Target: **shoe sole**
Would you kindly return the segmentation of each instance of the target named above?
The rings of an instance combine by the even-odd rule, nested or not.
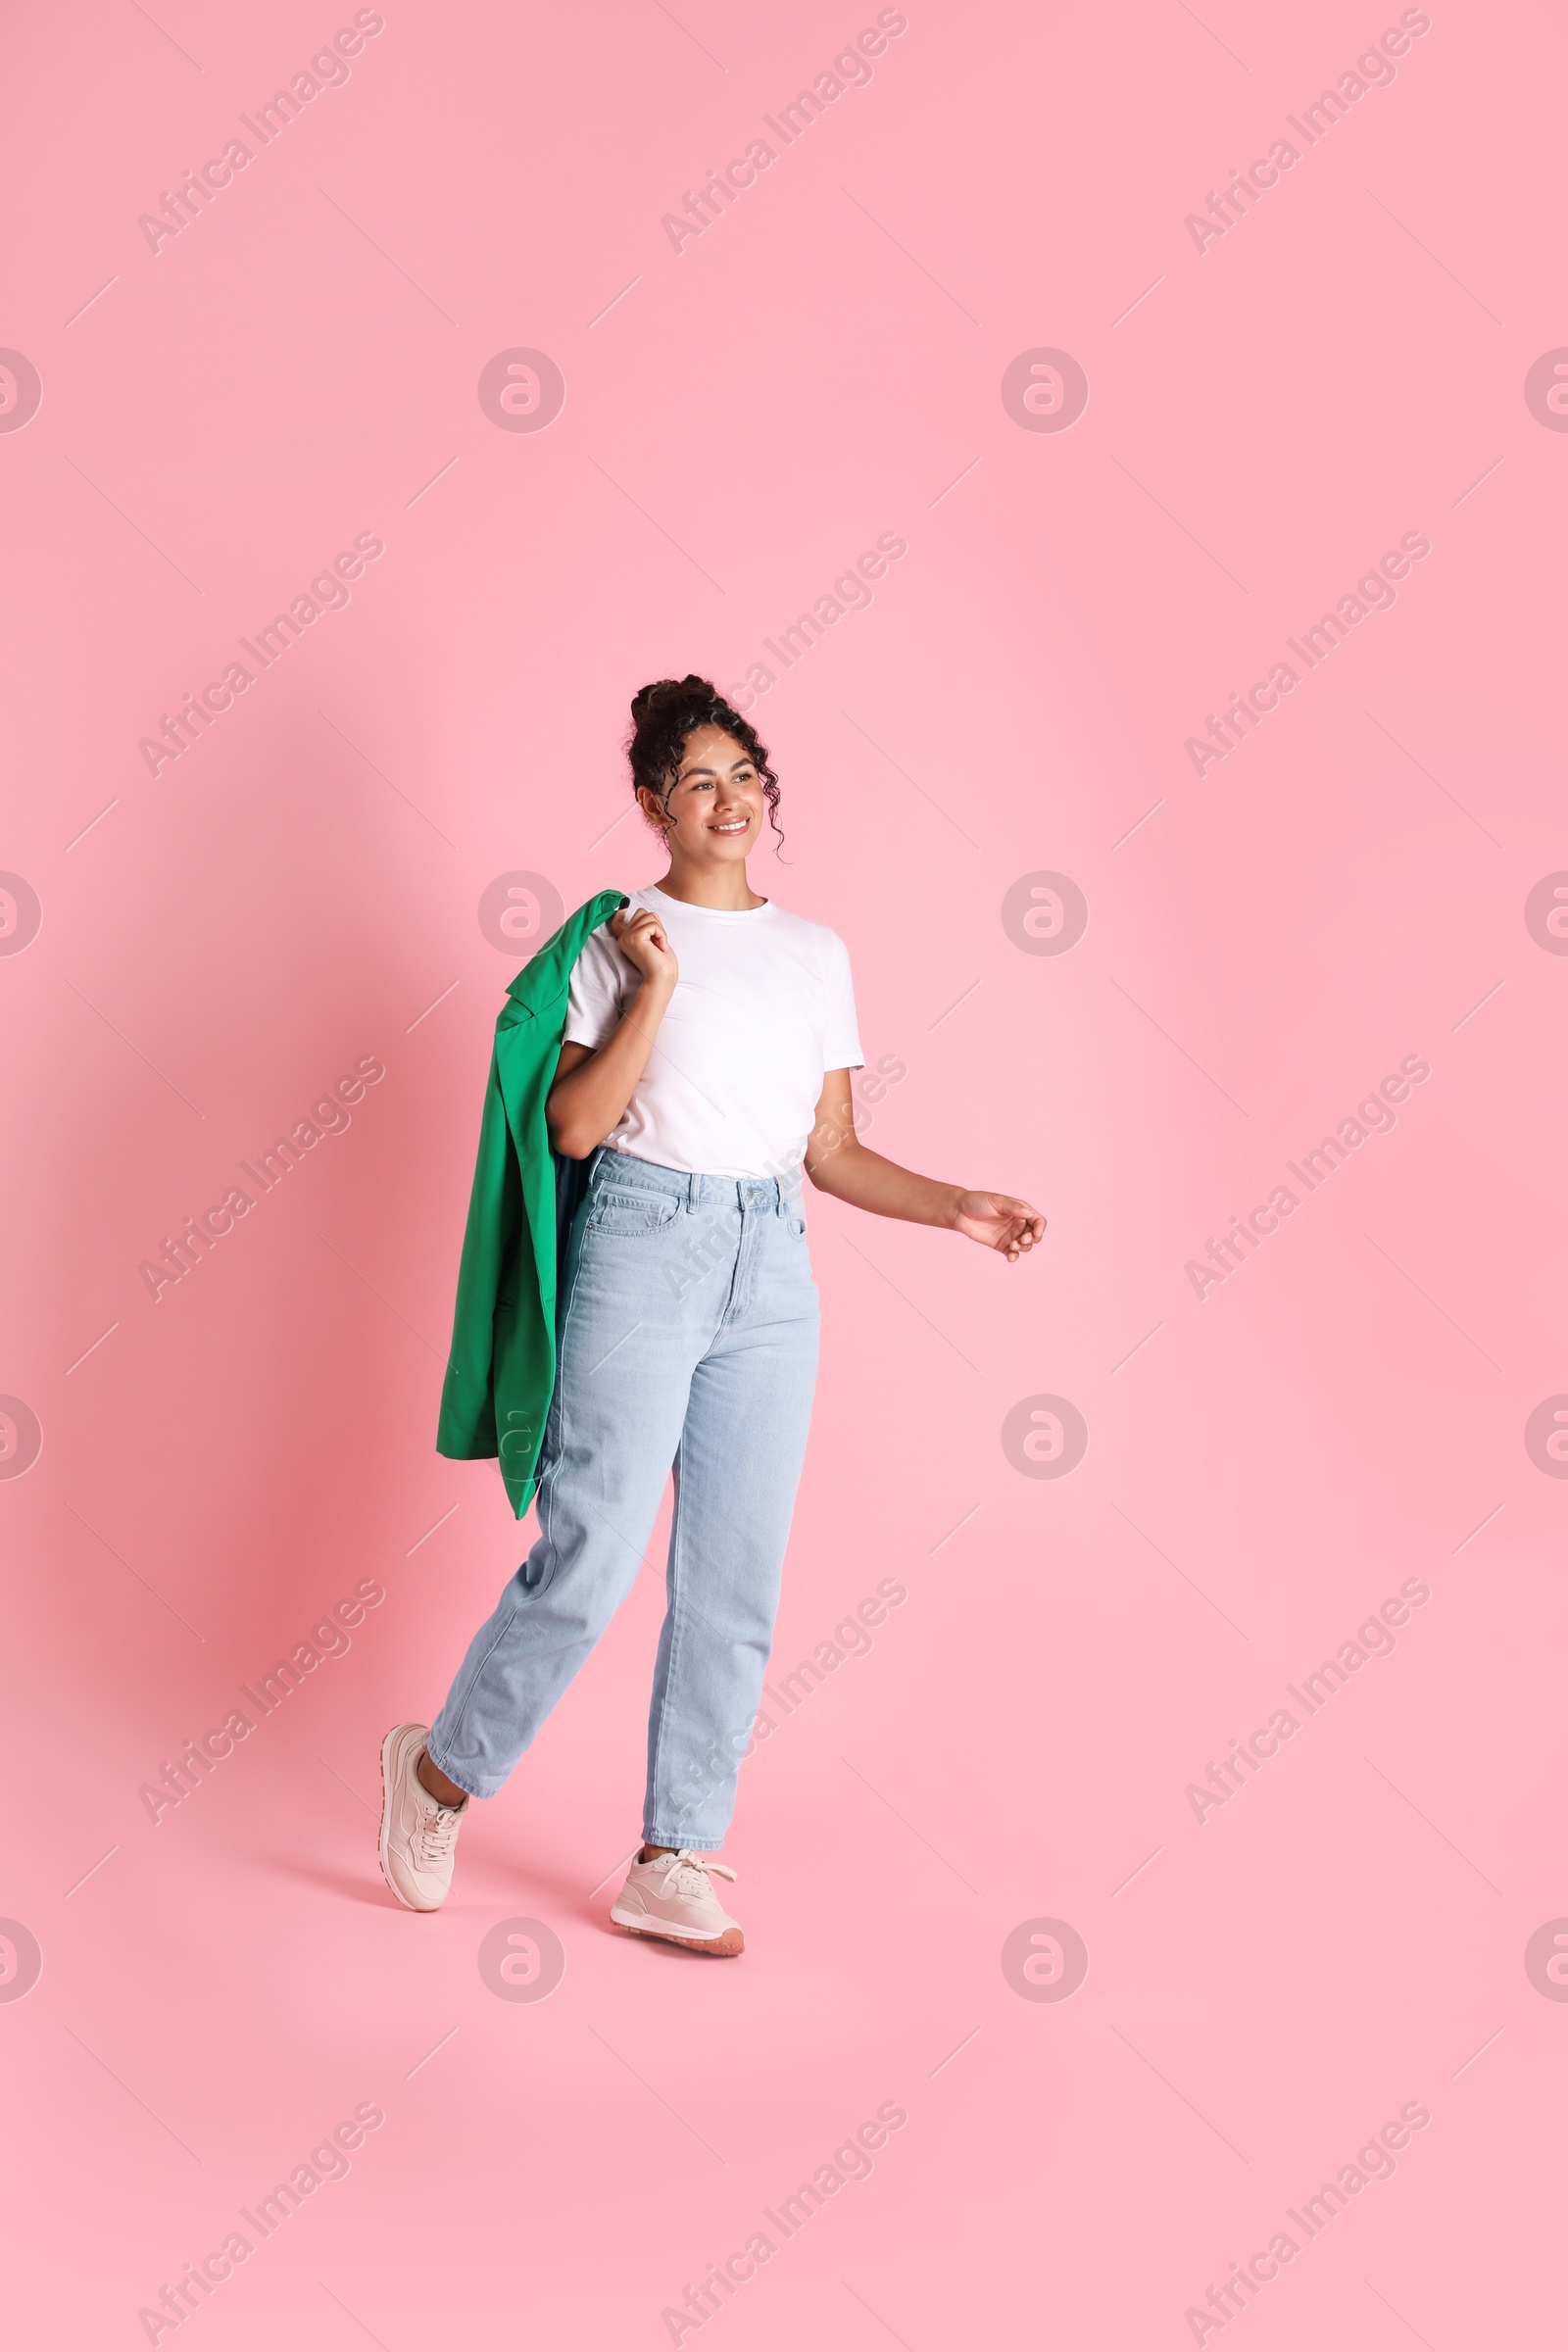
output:
[[[441,1906],[426,1906],[414,1903],[397,1887],[388,1868],[388,1849],[391,1821],[391,1791],[388,1774],[389,1753],[394,1740],[403,1727],[395,1726],[385,1737],[381,1745],[380,1757],[383,1799],[377,1846],[378,1863],[384,1882],[398,1903],[417,1915],[429,1915]]]
[[[700,1939],[683,1936],[668,1931],[653,1927],[633,1927],[612,1917],[611,1924],[615,1932],[640,1939],[662,1940],[701,1955],[726,1957],[740,1956],[745,1950],[743,1932],[738,1928],[726,1929],[717,1938]]]

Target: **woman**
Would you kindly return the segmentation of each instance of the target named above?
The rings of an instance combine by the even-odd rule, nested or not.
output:
[[[537,1542],[470,1645],[433,1727],[396,1726],[383,1745],[382,1867],[395,1896],[412,1909],[436,1910],[450,1888],[456,1838],[470,1799],[498,1792],[632,1586],[670,1470],[676,1494],[650,1722],[643,1841],[610,1915],[616,1927],[718,1957],[739,1954],[745,1939],[711,1884],[735,1872],[702,1857],[722,1845],[768,1659],[783,1558],[809,1418],[818,1348],[818,1297],[808,1254],[801,1180],[869,1212],[952,1229],[1015,1262],[1044,1237],[1045,1219],[1025,1201],[919,1177],[863,1147],[855,1135],[850,1073],[861,1064],[848,955],[838,936],[754,893],[746,869],[766,814],[777,832],[778,784],[754,729],[702,678],[647,686],[633,701],[629,756],[636,801],[668,852],[668,871],[586,939],[572,967],[564,1040],[545,1110],[553,1152],[588,1164],[586,1193],[571,1222],[556,1296],[557,1367],[540,1460]]]

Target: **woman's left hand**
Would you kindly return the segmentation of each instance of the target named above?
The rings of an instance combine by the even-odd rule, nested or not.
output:
[[[1025,1200],[990,1192],[966,1191],[959,1194],[954,1223],[955,1229],[985,1247],[999,1250],[1012,1263],[1044,1238],[1047,1219]]]

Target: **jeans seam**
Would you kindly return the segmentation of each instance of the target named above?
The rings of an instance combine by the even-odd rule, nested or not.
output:
[[[455,1738],[461,1732],[472,1702],[473,1692],[485,1670],[510,1629],[505,1626],[498,1628],[492,1642],[475,1665],[465,1690],[460,1708],[451,1727],[451,1736]],[[449,1773],[448,1777],[455,1780],[458,1776]],[[446,1771],[446,1765],[439,1765],[440,1770]]]
[[[584,1217],[584,1226],[572,1271],[572,1278],[561,1321],[557,1347],[556,1395],[559,1399],[559,1441],[550,1464],[550,1484],[547,1504],[551,1521],[547,1528],[544,1510],[539,1513],[541,1535],[549,1542],[553,1558],[560,1555],[554,1533],[556,1473],[566,1452],[567,1426],[566,1417],[567,1383],[564,1377],[565,1345],[577,1293],[582,1277],[583,1249],[590,1210]],[[553,1566],[550,1581],[555,1582]]]
[[[675,1684],[683,1627],[682,1599],[685,1586],[682,1571],[684,1551],[684,1514],[681,1508],[680,1465],[685,1446],[684,1428],[672,1464],[677,1484],[668,1559],[666,1607],[670,1618],[671,1636],[664,1680],[653,1740],[648,1791],[648,1810],[654,1810],[663,1758],[665,1725],[671,1690]],[[645,1841],[664,1842],[645,1830]]]

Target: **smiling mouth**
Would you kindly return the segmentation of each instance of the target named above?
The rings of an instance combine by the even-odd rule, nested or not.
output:
[[[710,829],[724,833],[733,834],[743,832],[748,829],[751,821],[750,816],[742,819],[710,823]]]

